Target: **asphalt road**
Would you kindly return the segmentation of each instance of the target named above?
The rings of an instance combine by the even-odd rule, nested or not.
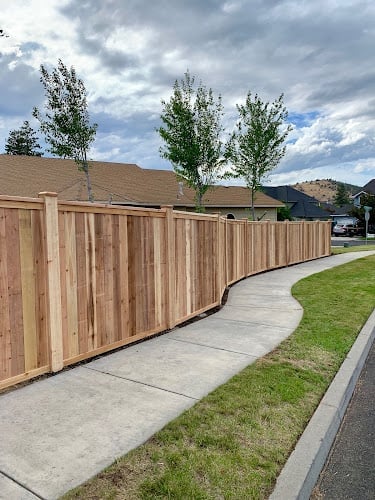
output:
[[[366,242],[365,240],[356,238],[344,237],[339,236],[339,237],[332,236],[331,241],[331,246],[344,246],[344,243],[348,243],[350,247],[351,246],[363,245],[367,243]],[[367,245],[375,246],[375,239],[368,239]]]
[[[374,411],[375,389],[375,342],[371,349],[357,384],[351,401],[349,405],[326,464],[321,474],[311,498],[313,500],[321,499],[326,500],[370,500],[374,499],[375,485],[375,446],[375,415]]]

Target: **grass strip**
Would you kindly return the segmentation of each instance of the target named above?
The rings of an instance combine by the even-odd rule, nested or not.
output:
[[[371,242],[371,244],[365,245],[361,245],[345,247],[331,247],[332,254],[338,254],[351,252],[370,251],[374,251],[375,249],[375,244]]]
[[[292,292],[304,308],[304,316],[297,330],[275,350],[248,367],[214,391],[165,427],[143,445],[121,458],[93,479],[65,495],[63,499],[224,499],[268,499],[278,475],[357,336],[374,307],[375,254],[344,265],[310,276],[294,285]]]

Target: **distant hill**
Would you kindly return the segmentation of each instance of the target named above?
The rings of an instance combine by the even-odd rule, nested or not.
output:
[[[294,188],[308,195],[313,197],[322,202],[332,203],[335,197],[337,190],[337,184],[342,184],[338,181],[335,181],[331,179],[321,179],[323,180],[308,181],[297,183],[291,186]],[[345,185],[350,195],[357,193],[361,191],[362,187],[353,185],[352,184],[342,183]]]

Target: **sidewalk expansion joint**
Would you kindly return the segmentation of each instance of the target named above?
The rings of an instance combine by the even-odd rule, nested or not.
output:
[[[2,470],[0,468],[0,474],[7,478],[8,479],[15,484],[19,486],[26,491],[27,491],[33,495],[37,498],[41,500],[49,500],[46,498],[41,496],[25,485],[8,474]]]
[[[218,350],[231,353],[244,355],[245,356],[253,358],[254,358],[255,361],[258,357],[258,356],[244,352],[235,350],[218,347],[206,344],[188,340],[177,338],[170,337],[166,339],[169,341],[174,341],[205,347],[211,349]]]
[[[151,384],[126,377],[121,376],[102,370],[97,369],[95,368],[89,367],[87,365],[82,367],[102,374],[103,374],[119,379],[128,381],[141,385],[156,389],[161,391],[166,392],[187,398],[193,400],[198,401],[202,398],[197,398],[181,393],[167,389]]]
[[[257,310],[262,309],[268,311],[275,311],[273,310],[280,311],[293,311],[297,310],[299,311],[303,309],[301,305],[295,304],[277,306],[273,307],[272,305],[267,306],[251,305],[247,304],[237,305],[227,304],[226,303],[225,308],[234,308],[239,310],[243,310],[243,309],[247,310],[250,308],[256,308]]]
[[[264,321],[255,321],[241,320],[239,319],[233,320],[225,318],[219,318],[225,321],[230,321],[234,323],[246,324],[250,326],[252,325],[263,326],[270,328],[272,328],[286,331],[290,331],[290,328],[277,325],[263,322]],[[292,331],[296,330],[294,328]]]

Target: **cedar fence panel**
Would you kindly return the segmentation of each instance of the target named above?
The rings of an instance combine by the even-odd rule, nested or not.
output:
[[[77,211],[77,206],[65,205],[59,206],[59,215],[63,325],[63,354],[64,366],[143,338],[167,328],[166,250],[165,217],[161,211],[137,212],[131,211],[111,213],[111,209],[96,211],[95,207],[89,207],[91,212]]]
[[[0,389],[49,371],[59,371],[62,367],[141,339],[170,328],[219,304],[227,286],[247,276],[271,269],[330,255],[330,222],[250,222],[246,220],[228,220],[219,216],[174,211],[169,205],[160,209],[124,208],[90,203],[58,202],[55,193],[41,193],[41,199],[0,197]]]
[[[194,217],[190,214],[175,212],[174,219],[175,235],[174,233],[175,253],[175,311],[174,324],[180,323],[220,303],[218,298],[220,285],[217,278],[218,258],[218,245],[217,240],[219,236],[218,227],[218,218],[214,216]]]
[[[45,266],[46,258],[44,242],[44,223],[43,202],[36,200],[23,200],[0,197],[0,385],[12,385],[32,377],[45,373],[50,370],[48,350],[48,316],[46,298],[46,289]]]

